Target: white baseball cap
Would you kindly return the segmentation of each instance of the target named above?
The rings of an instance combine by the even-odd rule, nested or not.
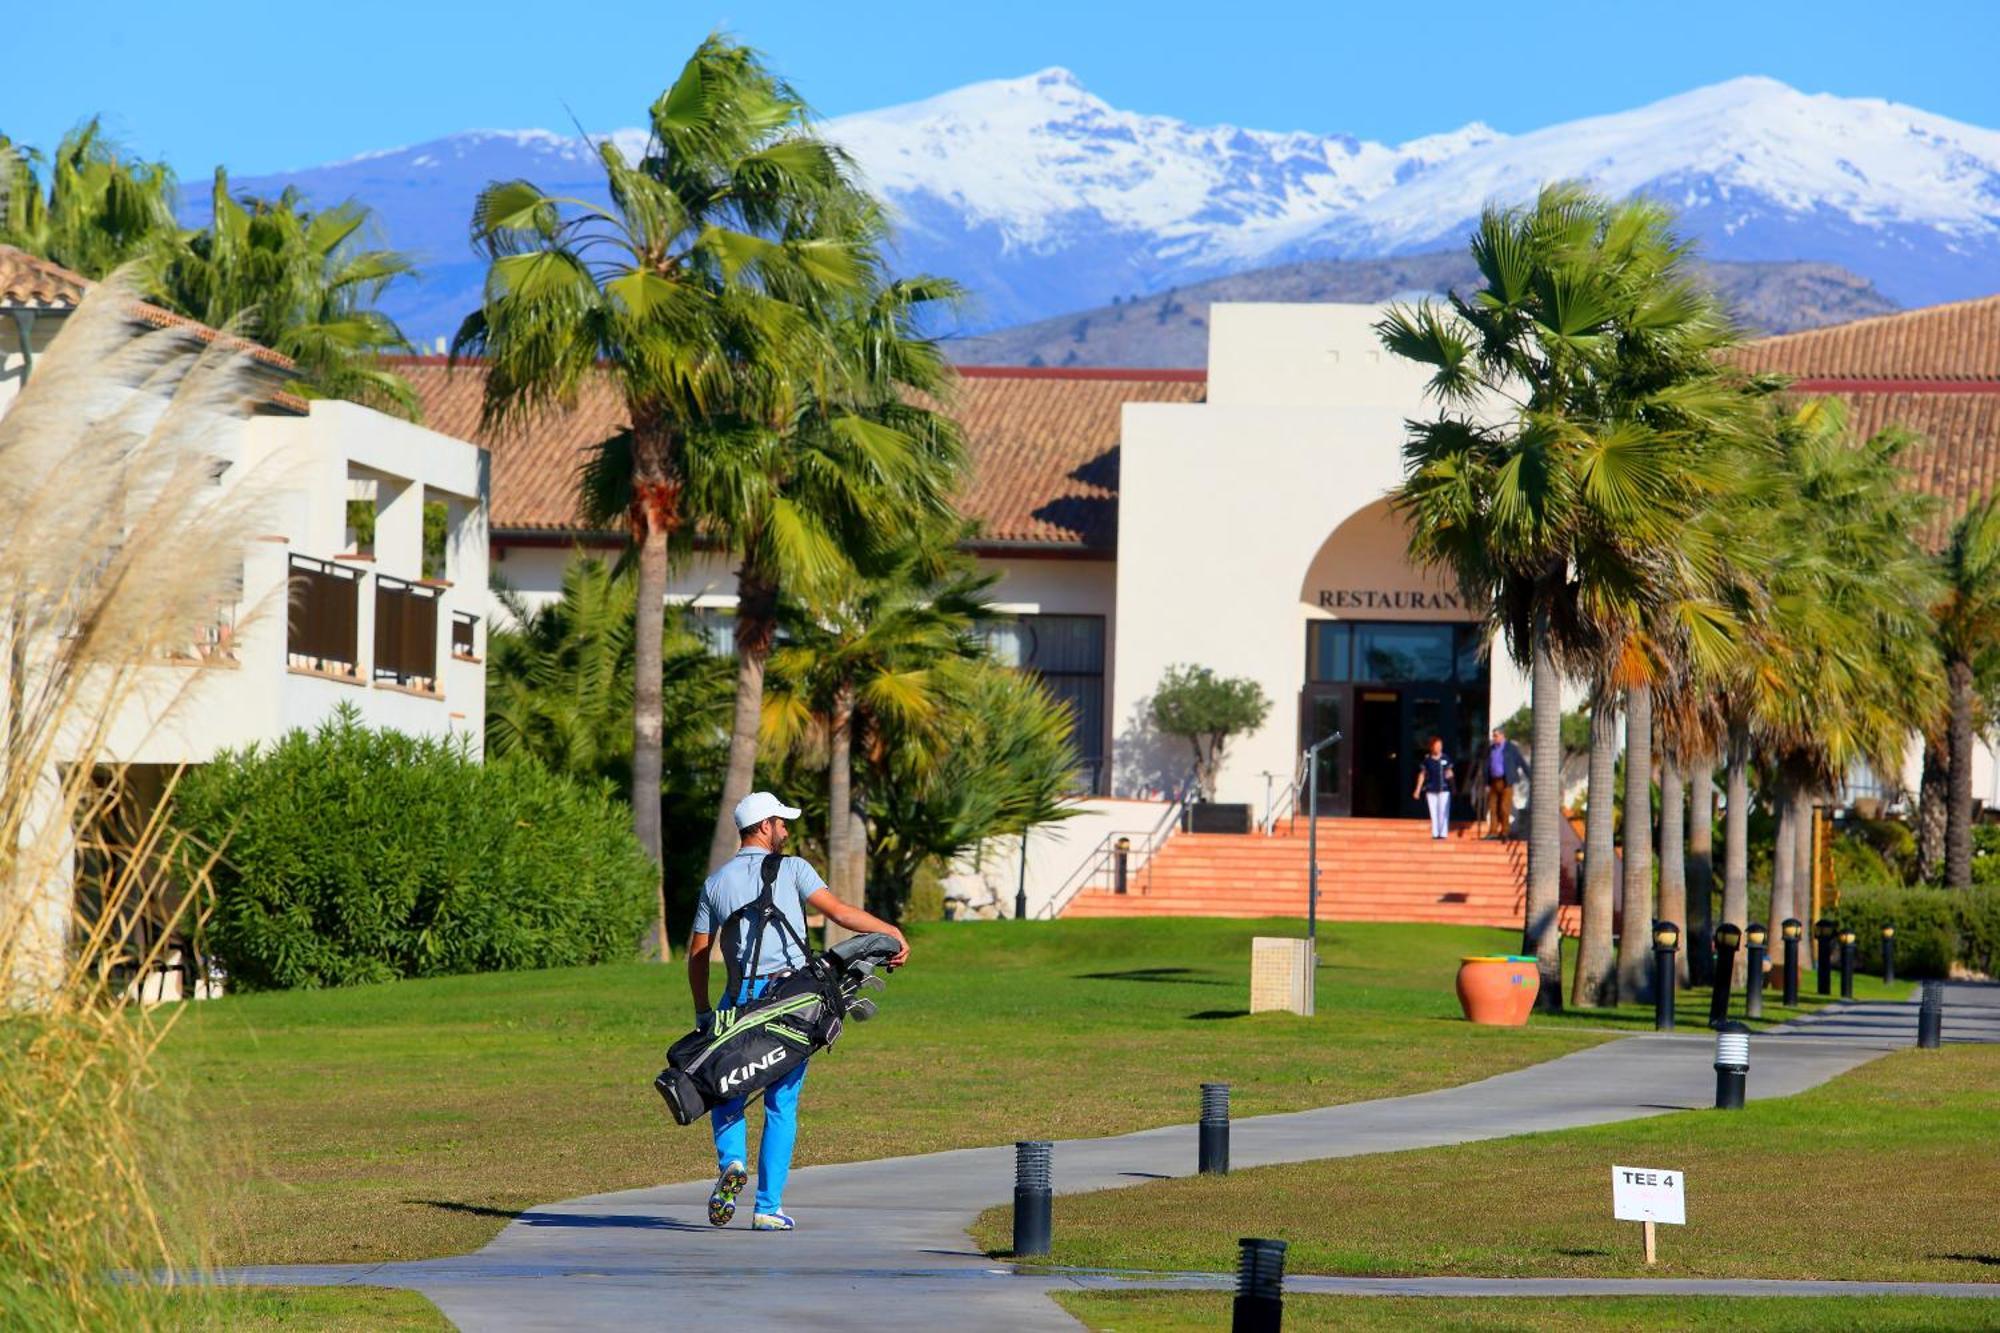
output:
[[[736,804],[733,815],[739,830],[749,828],[773,816],[791,820],[797,819],[801,813],[800,809],[786,806],[774,794],[764,791],[752,792]]]

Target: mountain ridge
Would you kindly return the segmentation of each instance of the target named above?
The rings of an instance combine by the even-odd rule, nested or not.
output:
[[[897,268],[955,276],[979,294],[978,324],[1003,329],[1112,300],[1302,261],[1411,257],[1457,246],[1485,203],[1520,203],[1546,180],[1581,178],[1617,195],[1646,194],[1672,204],[1707,259],[1731,262],[1805,261],[1843,266],[1898,304],[1921,304],[2000,291],[2000,133],[1893,102],[1799,92],[1778,81],[1749,75],[1631,109],[1508,135],[1478,123],[1388,146],[1349,135],[1197,124],[1115,108],[1094,95],[1069,71],[1054,67],[1020,78],[973,83],[917,102],[829,119],[823,130],[848,150],[897,215]],[[545,130],[485,130],[369,153],[326,166],[239,180],[239,188],[268,193],[291,183],[328,202],[352,196],[377,208],[390,243],[417,256],[426,280],[388,295],[384,306],[421,342],[449,332],[477,301],[484,269],[466,242],[472,195],[489,181],[525,177],[556,193],[604,198],[592,147],[581,139]],[[638,130],[607,136],[630,156],[644,143]]]

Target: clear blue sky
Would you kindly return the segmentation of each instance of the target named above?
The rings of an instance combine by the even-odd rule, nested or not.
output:
[[[566,127],[570,113],[592,130],[634,124],[700,36],[720,25],[761,47],[826,115],[913,100],[973,81],[1065,65],[1113,105],[1207,123],[1332,132],[1396,141],[1481,119],[1509,133],[1629,106],[1740,74],[1768,74],[1805,90],[1891,98],[1988,127],[2000,127],[2000,4],[1989,0],[1593,0],[1286,2],[1275,0],[1067,0],[859,0],[685,0],[455,4],[431,0],[292,5],[222,0],[104,0],[83,10],[50,4],[16,4],[0,29],[13,52],[0,85],[0,132],[45,146],[95,112],[132,148],[168,159],[185,179],[202,179],[218,161],[243,174],[303,166],[472,128]]]

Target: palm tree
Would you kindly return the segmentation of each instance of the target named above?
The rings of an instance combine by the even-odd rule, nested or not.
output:
[[[626,514],[638,552],[633,798],[635,833],[657,863],[662,855],[660,792],[662,755],[661,644],[670,541],[686,539],[690,438],[712,419],[788,421],[808,385],[831,377],[837,358],[812,317],[823,304],[865,291],[875,264],[873,249],[852,237],[856,190],[846,157],[812,134],[806,104],[752,52],[718,34],[700,44],[672,87],[650,107],[648,148],[634,165],[609,141],[597,147],[612,202],[608,208],[551,195],[521,179],[489,185],[475,203],[471,236],[490,261],[483,305],[460,326],[453,350],[487,357],[484,420],[489,429],[527,419],[553,405],[571,406],[585,381],[601,373],[614,383],[628,412],[631,504]]]
[[[879,761],[881,746],[891,733],[919,734],[934,728],[944,709],[943,668],[953,661],[977,658],[986,652],[974,628],[989,615],[984,599],[993,577],[978,573],[943,540],[918,539],[876,576],[851,578],[842,594],[827,598],[815,615],[794,618],[791,642],[773,652],[771,681],[764,698],[762,741],[781,755],[811,749],[824,754],[828,810],[827,849],[829,887],[842,901],[863,905],[866,899],[866,779],[856,757]]]
[[[398,326],[374,306],[388,285],[415,273],[409,259],[395,251],[363,245],[373,221],[372,209],[352,200],[330,208],[312,210],[297,190],[289,187],[276,199],[232,198],[226,171],[218,167],[211,187],[212,221],[206,229],[186,234],[172,247],[162,265],[155,292],[162,305],[214,327],[230,327],[294,360],[302,376],[297,386],[306,396],[348,399],[416,421],[422,415],[415,394],[404,378],[380,364],[380,356],[410,349]]]
[[[1970,507],[1953,526],[1939,565],[1944,594],[1934,609],[1938,648],[1943,660],[1948,691],[1948,791],[1944,863],[1946,887],[1965,888],[1971,884],[1971,771],[1976,719],[1992,717],[1992,710],[1983,706],[2000,684],[2000,507],[1991,495]]]
[[[1733,336],[1714,301],[1694,287],[1663,210],[1643,200],[1611,205],[1567,185],[1546,188],[1530,208],[1486,211],[1471,247],[1486,286],[1472,297],[1392,310],[1377,328],[1389,349],[1434,369],[1429,390],[1447,409],[1437,421],[1412,423],[1396,505],[1412,525],[1411,554],[1421,564],[1450,567],[1468,598],[1503,629],[1517,660],[1529,663],[1537,754],[1556,752],[1559,666],[1566,663],[1599,681],[1597,700],[1651,677],[1644,640],[1662,618],[1683,627],[1698,650],[1712,653],[1724,616],[1701,595],[1713,554],[1684,541],[1707,496],[1701,469],[1688,461],[1737,407],[1714,354]],[[1558,774],[1539,764],[1532,772],[1525,947],[1536,952],[1542,974],[1541,1002],[1560,1006]],[[1586,857],[1602,868],[1612,861],[1609,826]],[[1476,409],[1504,403],[1513,407],[1501,425],[1487,424]]]
[[[61,265],[87,278],[102,279],[125,262],[137,260],[148,273],[177,235],[174,176],[164,163],[140,161],[121,154],[94,119],[64,136],[48,164],[48,179],[45,186],[38,170],[43,156],[0,135],[0,241]]]
[[[1586,804],[1585,856],[1580,937],[1570,1003],[1584,1008],[1615,1004],[1618,997],[1613,950],[1613,920],[1616,899],[1617,865],[1615,853],[1614,790],[1618,743],[1616,694],[1601,684],[1593,690],[1591,709],[1591,743]]]
[[[915,332],[928,309],[960,300],[956,285],[929,278],[893,282],[845,309],[825,313],[826,336],[839,355],[839,375],[801,398],[789,420],[774,427],[752,422],[727,423],[702,435],[703,447],[689,450],[687,505],[707,529],[730,543],[739,557],[735,629],[737,681],[734,724],[709,854],[711,868],[727,860],[738,846],[733,807],[752,787],[758,746],[766,665],[777,633],[779,597],[789,592],[811,607],[872,561],[893,560],[910,535],[956,517],[951,498],[960,483],[965,455],[959,428],[947,415],[921,405],[920,395],[934,401],[949,391],[950,370],[937,343]],[[836,824],[845,805],[833,807]]]

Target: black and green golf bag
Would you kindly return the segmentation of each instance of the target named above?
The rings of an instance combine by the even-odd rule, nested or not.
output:
[[[718,935],[726,954],[728,995],[744,1002],[715,1011],[711,1024],[688,1033],[667,1050],[667,1065],[654,1082],[678,1124],[688,1125],[725,1100],[753,1096],[838,1039],[845,1017],[864,1020],[874,1014],[874,1003],[860,992],[883,984],[873,973],[902,949],[893,936],[877,933],[856,936],[815,955],[774,902],[774,888],[783,858],[772,852],[762,860],[759,898],[728,916]],[[754,980],[767,926],[775,925],[809,959],[804,967],[775,974],[762,994],[746,1001],[748,979]]]

